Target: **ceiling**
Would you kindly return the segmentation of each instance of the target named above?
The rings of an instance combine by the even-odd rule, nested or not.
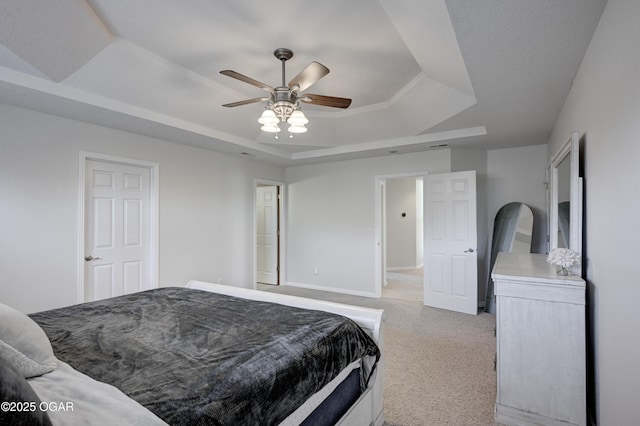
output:
[[[0,3],[0,102],[128,131],[282,165],[289,165],[412,152],[449,147],[492,149],[546,143],[607,0],[348,0],[282,0],[275,2],[232,0],[5,0]],[[219,70],[230,69],[275,87],[281,83],[281,65],[272,52],[281,46],[293,50],[295,56],[286,62],[287,82],[313,60],[322,63],[332,71],[306,92],[354,99],[352,105],[345,110],[303,104],[304,111],[310,121],[307,133],[290,138],[261,132],[257,120],[264,106],[260,103],[225,109],[222,104],[266,95],[261,89],[221,75]]]

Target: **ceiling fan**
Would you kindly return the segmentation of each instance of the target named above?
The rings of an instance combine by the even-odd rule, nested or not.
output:
[[[293,52],[289,49],[283,48],[278,48],[273,53],[276,58],[281,61],[282,69],[282,80],[281,85],[275,88],[239,73],[231,70],[219,71],[224,75],[244,82],[270,92],[269,96],[255,98],[224,104],[223,107],[235,107],[259,102],[266,101],[266,108],[259,120],[263,125],[262,130],[276,133],[280,131],[279,122],[286,122],[290,124],[289,133],[302,133],[308,130],[304,126],[308,121],[300,109],[299,102],[337,108],[348,108],[353,100],[346,98],[302,93],[330,72],[328,68],[317,62],[312,62],[287,84],[285,82],[285,62],[293,56]]]

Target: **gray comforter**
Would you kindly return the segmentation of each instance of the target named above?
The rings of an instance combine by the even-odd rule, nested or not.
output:
[[[357,359],[368,356],[379,358],[379,351],[373,340],[351,320],[334,314],[300,309],[271,303],[254,301],[185,288],[163,288],[39,313],[30,315],[44,330],[50,339],[56,356],[92,378],[115,386],[170,424],[251,425],[278,424],[314,393],[330,381],[350,363]],[[362,387],[368,379],[370,372],[364,372]]]

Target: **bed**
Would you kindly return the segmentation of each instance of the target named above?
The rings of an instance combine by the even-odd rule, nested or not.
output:
[[[0,416],[11,415],[13,420],[25,424],[119,424],[153,425],[160,424],[226,424],[295,425],[300,424],[381,425],[384,421],[382,411],[382,311],[191,280],[184,288],[162,288],[33,314],[8,321],[0,308],[0,361],[10,358],[15,369],[1,374],[5,401],[7,387],[14,395],[19,387],[7,382],[14,376],[24,376],[22,399],[12,395],[13,405],[0,411]],[[6,325],[19,320],[21,324]]]

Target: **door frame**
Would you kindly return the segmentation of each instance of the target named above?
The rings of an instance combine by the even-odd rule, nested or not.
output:
[[[257,289],[257,201],[256,199],[258,186],[277,186],[279,195],[278,204],[279,213],[278,216],[278,224],[279,234],[277,235],[278,253],[278,285],[282,285],[285,281],[285,243],[286,239],[285,230],[285,199],[286,187],[284,182],[255,178],[253,186],[253,274],[253,288]]]
[[[374,285],[375,297],[379,298],[382,297],[383,269],[386,268],[386,260],[384,256],[387,248],[382,245],[386,243],[385,228],[384,224],[385,216],[385,212],[383,203],[384,197],[381,191],[386,190],[386,181],[390,179],[417,178],[421,177],[426,180],[429,171],[423,171],[421,172],[409,172],[393,174],[377,175],[374,177],[375,183],[374,220],[375,226],[374,230],[375,256],[374,266],[375,270],[374,279]],[[425,224],[426,216],[423,212],[423,230]],[[424,203],[424,186],[423,188],[423,205]]]
[[[79,155],[78,202],[78,217],[77,286],[77,303],[84,303],[85,275],[84,276],[85,237],[85,170],[87,161],[93,161],[126,165],[148,169],[150,173],[149,232],[149,288],[158,288],[159,254],[159,167],[158,163],[135,159],[104,154],[81,151]]]

